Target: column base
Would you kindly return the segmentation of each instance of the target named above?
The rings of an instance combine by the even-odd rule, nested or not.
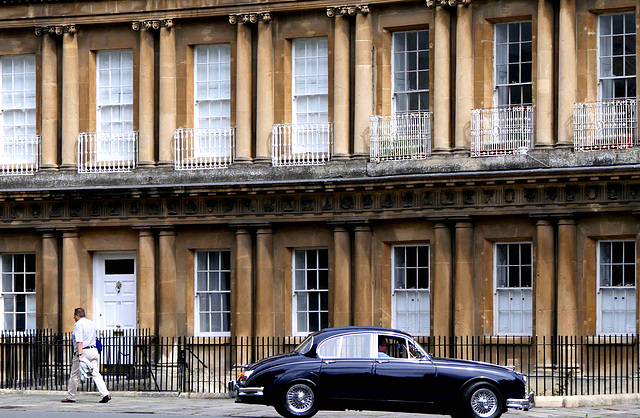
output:
[[[342,161],[349,160],[351,159],[351,155],[349,154],[337,154],[331,156],[331,160]]]
[[[59,166],[55,164],[44,164],[40,165],[39,169],[43,171],[57,171],[59,168]]]
[[[256,157],[253,162],[255,164],[270,164],[272,161],[273,160],[269,157]]]
[[[254,163],[254,162],[253,158],[247,157],[239,157],[235,159],[234,159],[233,163],[236,164],[250,164]]]

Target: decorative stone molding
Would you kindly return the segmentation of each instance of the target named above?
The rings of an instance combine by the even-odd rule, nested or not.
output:
[[[162,20],[155,20],[133,21],[132,24],[132,28],[134,31],[143,30],[157,30],[163,27],[168,29],[173,28],[174,24],[172,19],[164,19]]]
[[[65,33],[74,34],[76,33],[76,25],[61,25],[59,26],[35,26],[35,32],[36,36],[41,36],[45,34],[61,36]]]
[[[327,7],[326,13],[329,18],[332,18],[338,16],[354,16],[359,13],[363,15],[366,15],[370,13],[370,9],[368,5],[355,5],[353,6],[345,6],[331,7]]]
[[[229,23],[233,25],[242,23],[245,24],[249,23],[254,24],[259,22],[268,23],[271,21],[271,16],[270,12],[260,12],[258,13],[229,15]]]
[[[426,5],[428,8],[432,8],[440,6],[443,7],[447,6],[451,7],[462,6],[469,6],[472,2],[472,0],[426,0]]]

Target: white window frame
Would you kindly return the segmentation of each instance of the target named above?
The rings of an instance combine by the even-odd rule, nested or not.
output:
[[[326,326],[329,326],[328,320],[329,310],[329,256],[328,249],[324,248],[300,248],[292,250],[292,323],[293,335],[305,335],[316,329],[310,329],[309,322],[309,315],[312,313],[319,316],[318,325],[318,330],[324,327],[322,323],[322,315],[326,315]],[[317,294],[320,300],[318,302],[318,309],[311,311],[309,307],[309,299],[307,299],[306,311],[301,311],[306,313],[306,324],[300,324],[298,320],[298,296]],[[318,289],[306,289],[306,271],[317,271]],[[305,289],[298,289],[296,282],[296,272],[301,271],[305,276]],[[316,259],[316,267],[311,269],[307,268],[310,251],[315,251]],[[327,266],[321,267],[318,263],[320,258],[317,254],[321,251],[326,252]],[[300,252],[304,252],[304,266],[300,266],[296,264],[296,254]],[[327,287],[322,289],[320,287],[320,271],[326,275]],[[325,294],[327,308],[322,310],[322,294]],[[299,326],[304,326],[300,330]]]
[[[493,261],[494,315],[494,334],[506,336],[529,336],[533,335],[533,288],[534,284],[533,243],[529,241],[516,241],[514,242],[495,242],[493,246]],[[522,251],[522,245],[530,245],[530,258],[531,264],[524,264],[520,261],[517,265],[520,269],[524,266],[529,266],[531,271],[530,286],[508,287],[508,276],[507,278],[507,287],[498,287],[498,245],[519,245],[520,251]],[[500,292],[507,292],[513,295],[518,293],[520,298],[525,292],[529,292],[529,301],[524,302],[530,304],[529,308],[524,307],[520,310],[508,310],[501,311],[499,302]],[[510,315],[514,312],[518,312],[522,315],[521,320],[521,332],[512,330],[508,331],[500,331],[500,315],[506,313]],[[516,264],[510,264],[509,260],[507,259],[507,275],[510,266],[516,266]],[[522,276],[519,276],[520,284],[522,284]],[[507,247],[507,256],[508,258],[509,250]],[[528,321],[526,316],[528,313]]]
[[[636,334],[636,329],[637,313],[636,309],[637,289],[636,277],[637,271],[637,244],[635,240],[631,239],[608,239],[606,240],[598,240],[596,248],[597,262],[596,266],[597,272],[596,276],[597,284],[597,329],[599,335],[617,335]],[[605,243],[619,243],[617,242],[628,243],[633,243],[633,262],[631,263],[624,259],[624,248],[623,251],[623,263],[614,263],[612,258],[608,264],[612,267],[618,265],[622,267],[623,277],[623,281],[627,274],[624,270],[626,266],[633,266],[633,273],[630,273],[634,283],[634,286],[602,286],[602,275],[601,266],[603,262],[601,258],[601,245]],[[631,309],[633,313],[631,323],[626,323],[625,330],[617,329],[614,323],[613,330],[609,331],[604,329],[607,325],[603,323],[603,291],[607,290],[616,291],[633,291],[634,297],[631,303]],[[617,312],[622,312],[622,309]]]
[[[391,70],[392,78],[391,76],[392,89],[391,87],[392,110],[393,114],[400,113],[423,112],[429,111],[430,106],[429,102],[430,98],[430,68],[429,29],[421,29],[420,30],[398,31],[392,33]],[[407,109],[398,110],[398,94],[417,95],[418,105],[417,109],[410,109],[407,103]],[[407,41],[406,34],[416,34],[416,50],[407,50]],[[405,35],[404,42],[404,51],[396,51],[396,36],[401,35]],[[415,53],[416,57],[415,70],[407,70],[409,60],[408,53]],[[400,88],[395,72],[404,73],[404,90]],[[426,69],[419,67],[421,54],[426,54],[427,65]],[[415,74],[415,87],[410,86],[407,88],[409,74]],[[426,88],[420,88],[421,72],[424,72],[423,77],[426,76]],[[420,40],[422,34],[426,34],[426,49],[421,48]],[[422,105],[421,95],[426,96],[426,106]],[[401,69],[398,61],[403,55],[403,62]]]
[[[101,133],[120,133],[133,131],[133,58],[133,51],[128,49],[120,50],[101,50],[96,52],[96,132]],[[110,110],[118,110],[120,117],[113,120],[114,113]],[[130,66],[125,66],[125,58],[128,54],[130,61]],[[118,63],[114,65],[111,59],[117,55]],[[105,81],[104,75],[108,80],[108,85],[104,85]],[[105,124],[108,124],[108,129],[103,129]],[[110,111],[108,117],[106,110]],[[109,62],[104,63],[105,59]]]
[[[224,249],[214,249],[210,250],[200,250],[196,251],[194,259],[194,271],[195,275],[194,280],[194,293],[195,297],[194,308],[194,323],[195,329],[194,335],[199,336],[231,336],[231,331],[230,327],[231,319],[231,251]],[[213,310],[211,304],[211,297],[209,300],[209,309],[203,312],[200,309],[200,297],[205,295],[223,297],[228,297],[228,309],[224,309],[223,303],[221,299],[220,310]],[[201,314],[209,314],[209,329],[213,329],[212,318],[212,314],[221,314],[222,321],[220,324],[222,331],[201,331]],[[211,279],[210,275],[217,273],[219,278],[219,284],[217,289],[210,289]],[[205,274],[206,290],[199,289],[199,273]],[[228,289],[222,289],[220,285],[222,283],[221,274],[226,274],[229,281]],[[212,253],[218,253],[218,266],[213,266],[209,265]],[[223,253],[229,257],[228,264],[228,269],[223,265],[222,258]],[[199,262],[201,255],[205,257],[207,265],[202,267]],[[228,330],[223,330],[225,314],[227,319]]]
[[[231,126],[231,53],[230,44],[224,43],[222,44],[196,45],[194,49],[194,127],[198,129],[227,128]],[[201,107],[208,104],[214,110],[219,110],[214,114],[210,113],[206,117],[201,115]]]
[[[328,96],[329,92],[328,85],[328,38],[324,37],[317,37],[315,38],[298,38],[293,40],[292,45],[292,105],[293,113],[292,118],[293,124],[304,123],[328,123]],[[316,98],[319,100],[317,110],[309,111],[299,112],[298,107],[301,98]],[[301,75],[296,64],[298,59],[305,61],[305,71]],[[305,43],[305,55],[301,57],[297,55],[297,45]],[[308,73],[307,69],[311,60],[315,61],[316,67],[316,73]],[[310,43],[316,43],[315,47],[317,54],[307,54]],[[297,81],[304,84],[305,88],[305,92],[299,92]],[[307,121],[298,121],[298,114],[303,114],[307,115]],[[317,120],[309,122],[309,115],[315,114]],[[326,55],[320,53],[320,47],[323,42]],[[321,102],[324,97],[324,103]],[[315,89],[313,86],[315,81]]]
[[[37,145],[31,138],[36,137],[36,70],[35,55],[29,54],[27,55],[8,55],[0,57],[0,137],[3,138],[3,143],[0,147],[0,158],[5,159],[11,163],[32,163],[36,155]],[[24,141],[31,143],[26,150],[19,144]],[[16,62],[21,62],[21,71],[15,71]],[[12,124],[8,124],[8,115],[12,115],[14,119]],[[5,74],[5,69],[10,66],[12,70]],[[15,120],[16,116],[21,119],[18,124]]]
[[[622,65],[626,73],[626,57],[632,56],[637,59],[635,45],[637,41],[636,32],[635,11],[622,13],[604,14],[597,16],[597,65],[598,87],[598,100],[619,100],[630,99],[635,100],[637,95],[637,83],[636,86],[636,94],[632,96],[628,95],[626,89],[627,83],[625,82],[625,97],[615,97],[615,86],[612,86],[612,97],[604,98],[604,85],[606,81],[611,80],[615,85],[615,80],[623,79],[624,80],[636,80],[636,65],[632,65],[633,75],[613,76],[613,57],[622,57],[623,62]],[[614,16],[623,16],[623,33],[616,35],[621,35],[623,39],[627,36],[634,36],[634,46],[631,54],[627,54],[623,44],[623,55],[613,55],[613,46],[611,40],[610,47],[610,54],[605,57],[611,59],[611,76],[604,77],[602,73],[601,62],[604,58],[601,54],[603,53],[602,48],[603,37],[613,38],[613,23],[611,27],[612,34],[602,35],[602,22],[604,18],[613,19]],[[628,32],[625,31],[627,25],[626,20],[627,14],[634,17],[633,32]]]
[[[494,107],[523,106],[531,106],[533,99],[533,29],[531,20],[525,20],[513,22],[497,23],[494,26],[494,37],[493,41],[494,55],[493,71],[494,87]],[[509,63],[509,44],[516,44],[520,45],[518,55],[520,60],[516,63]],[[509,65],[518,64],[519,82],[509,82]],[[509,25],[519,24],[519,40],[512,42],[509,38]],[[530,23],[532,34],[531,39],[527,41],[522,40],[522,23]],[[510,94],[512,85],[520,87],[520,91],[521,99],[519,103],[513,103]],[[522,45],[527,43],[531,45],[531,61],[522,61]],[[527,64],[531,66],[530,76],[532,81],[526,82],[522,82],[522,70],[523,64]],[[499,27],[506,27],[506,42],[498,44],[498,31]],[[503,64],[507,70],[505,77],[505,83],[499,83],[498,67]],[[531,92],[531,101],[527,102],[524,101],[523,86],[530,86]],[[507,88],[507,103],[500,103],[500,88]],[[499,48],[504,45],[505,47],[505,62],[499,62]]]
[[[393,245],[391,251],[391,274],[392,328],[397,328],[417,336],[428,336],[431,332],[430,324],[431,316],[431,291],[430,287],[431,265],[431,249],[429,244],[404,244],[400,245]],[[406,294],[407,301],[410,297],[410,293],[414,293],[413,298],[424,297],[419,295],[419,292],[426,292],[426,310],[420,310],[412,312],[417,318],[417,329],[404,328],[398,321],[396,309],[398,309],[398,300],[399,294]],[[396,269],[400,268],[405,271],[405,286],[406,286],[406,269],[416,269],[416,287],[408,289],[406,287],[403,289],[396,286]],[[419,248],[426,248],[427,252],[426,257],[426,264],[420,264],[424,260],[418,259],[418,254],[416,254],[416,266],[408,266],[406,262],[406,254],[408,249],[414,250],[418,251]],[[396,249],[405,249],[405,264],[402,266],[396,266]],[[426,271],[427,277],[427,288],[419,287],[419,271]],[[421,321],[426,315],[426,324]],[[409,310],[404,314],[410,315]]]
[[[12,332],[22,332],[36,330],[36,313],[37,305],[36,296],[37,264],[36,255],[32,253],[5,253],[0,255],[0,312],[2,315],[2,320],[0,323],[0,330]],[[15,315],[20,314],[25,315],[25,330],[16,330],[16,322]],[[24,311],[16,311],[15,296],[25,296],[25,307]],[[10,296],[14,297],[14,310],[11,312],[5,312],[5,296]],[[23,291],[16,291],[15,284],[16,275],[23,275],[24,285]],[[14,259],[21,256],[23,259],[23,271],[14,271]],[[33,275],[33,291],[26,291],[27,280],[26,275]],[[6,321],[5,314],[13,314],[13,328],[7,328],[5,322]],[[34,271],[27,271],[26,256],[33,257],[33,261]],[[5,275],[11,275],[11,291],[5,291]],[[9,267],[5,264],[10,256],[12,265]]]

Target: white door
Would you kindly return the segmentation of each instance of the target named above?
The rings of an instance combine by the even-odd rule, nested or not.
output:
[[[136,260],[135,253],[125,253],[106,252],[94,254],[94,304],[96,313],[94,320],[98,329],[115,329],[136,328]]]

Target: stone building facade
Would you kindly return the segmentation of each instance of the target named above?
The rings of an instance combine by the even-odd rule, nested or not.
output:
[[[378,325],[401,328],[418,335],[606,335],[638,332],[637,262],[639,257],[640,165],[636,101],[639,0],[373,0],[366,3],[334,1],[121,1],[8,0],[0,7],[2,139],[0,163],[0,237],[2,330],[40,329],[71,330],[73,307],[84,306],[102,329],[147,328],[160,335],[300,335],[325,326]]]

